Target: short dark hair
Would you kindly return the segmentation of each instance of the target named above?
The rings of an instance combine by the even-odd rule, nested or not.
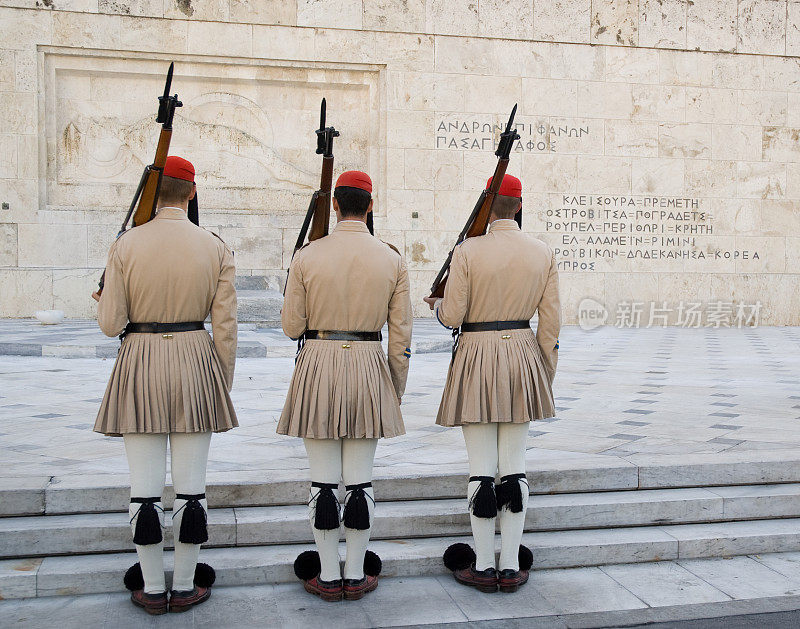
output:
[[[372,198],[370,193],[362,189],[348,186],[335,187],[334,196],[338,203],[340,212],[343,217],[360,217],[366,214]]]
[[[193,182],[162,175],[159,191],[159,201],[162,205],[172,203],[181,203],[186,201],[191,196],[194,184]]]
[[[514,219],[522,199],[521,198],[502,195],[498,194],[495,199],[492,205],[492,212],[500,219]]]

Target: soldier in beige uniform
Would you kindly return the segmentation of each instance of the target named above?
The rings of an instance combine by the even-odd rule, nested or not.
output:
[[[277,433],[303,438],[308,455],[312,485],[309,496],[309,510],[318,553],[303,553],[295,563],[295,570],[306,590],[327,600],[356,600],[377,587],[377,567],[365,566],[366,551],[373,519],[374,497],[371,481],[374,455],[378,439],[405,433],[399,405],[406,385],[412,325],[408,274],[403,259],[396,250],[371,235],[365,222],[372,209],[371,180],[364,172],[348,171],[340,176],[335,187],[333,204],[339,222],[330,235],[312,242],[297,252],[290,267],[281,319],[286,336],[303,339]],[[341,479],[345,485],[343,519],[347,549],[342,582],[338,551],[340,521],[338,500],[334,494]],[[380,330],[388,320],[388,362],[382,348]]]
[[[203,564],[197,565],[200,544],[207,540],[205,487],[206,467],[211,433],[226,431],[238,425],[229,393],[233,379],[237,340],[236,302],[233,253],[220,238],[188,221],[187,206],[195,194],[193,165],[180,157],[170,156],[165,165],[155,219],[123,233],[110,249],[102,294],[99,299],[98,323],[107,336],[124,336],[95,424],[95,432],[123,437],[130,470],[131,488],[130,517],[141,573],[135,567],[125,576],[134,603],[152,614],[184,610],[207,599],[214,572]],[[172,514],[175,548],[174,573],[169,603],[166,592],[163,559],[163,508],[161,498],[166,478],[166,450],[170,441],[172,481],[176,494]],[[202,323],[210,313],[213,341]]]
[[[528,579],[527,565],[520,569],[519,556],[529,491],[525,474],[525,448],[530,421],[554,416],[552,385],[557,364],[560,315],[557,266],[551,248],[542,241],[522,232],[513,218],[521,208],[521,182],[515,177],[506,174],[493,206],[488,234],[468,239],[455,248],[443,299],[425,298],[443,325],[460,330],[436,421],[441,426],[461,426],[467,448],[471,476],[468,489],[476,554],[474,565],[455,571],[456,580],[484,591],[515,591]],[[501,550],[497,575],[494,548],[495,518],[500,512]],[[539,311],[536,335],[530,328],[530,319]],[[499,473],[501,483],[495,487],[495,475]]]

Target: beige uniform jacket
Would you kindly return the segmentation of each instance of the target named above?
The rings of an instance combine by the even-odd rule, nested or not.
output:
[[[129,321],[166,323],[204,321],[210,312],[213,342],[205,330],[170,334],[129,334],[124,340],[95,429],[108,433],[143,432],[192,432],[204,430],[223,430],[237,425],[228,394],[233,382],[237,342],[236,295],[234,285],[235,268],[232,251],[214,234],[191,223],[182,209],[168,207],[160,210],[153,220],[123,234],[111,247],[106,268],[105,283],[98,307],[98,324],[107,336],[119,335]]]
[[[440,409],[440,424],[449,425],[487,421],[526,421],[552,415],[552,384],[558,359],[558,339],[561,323],[557,267],[551,248],[542,241],[522,232],[514,220],[498,220],[492,223],[486,235],[468,239],[455,248],[444,296],[435,306],[438,319],[444,326],[457,327],[466,322],[529,320],[539,311],[535,340],[529,330],[500,333],[492,332],[463,333],[450,372],[443,402],[447,416],[443,417]],[[504,390],[506,380],[510,381],[508,392]]]
[[[288,398],[278,429],[280,433],[310,438],[377,437],[402,434],[402,422],[397,404],[405,389],[409,365],[412,320],[407,269],[401,255],[372,235],[362,221],[347,220],[339,223],[330,235],[308,244],[296,254],[290,268],[282,314],[283,331],[291,338],[299,338],[306,330],[379,331],[388,320],[388,365],[380,343],[307,340],[299,356]]]

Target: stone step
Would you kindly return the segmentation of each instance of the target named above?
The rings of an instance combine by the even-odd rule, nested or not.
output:
[[[526,531],[549,531],[717,522],[790,517],[800,517],[800,484],[604,492],[577,494],[537,495],[531,497],[526,518]],[[0,557],[62,555],[92,552],[114,552],[129,549],[132,536],[125,512],[52,516],[29,516],[0,519]],[[308,510],[304,504],[270,507],[244,507],[211,509],[209,513],[209,547],[307,543],[313,541],[308,523]],[[373,539],[397,539],[465,535],[471,531],[465,498],[453,499],[379,502],[372,534]],[[166,544],[172,545],[171,517],[167,517]]]
[[[543,494],[789,483],[800,483],[800,450],[779,450],[723,453],[619,457],[598,455],[559,455],[542,461],[540,454],[527,460],[528,478],[532,493]],[[0,517],[30,515],[126,511],[130,492],[127,474],[90,476],[82,475],[50,477],[0,477]],[[274,470],[266,481],[263,472],[235,471],[209,474],[207,493],[211,504],[220,507],[268,506],[304,503],[307,499],[308,483],[306,470]],[[422,469],[418,466],[395,466],[375,469],[375,490],[379,499],[389,501],[440,498],[459,498],[464,494],[467,472],[465,464],[434,464]],[[174,494],[169,486],[164,493],[165,504],[171,504]]]
[[[534,569],[577,567],[614,564],[797,551],[800,547],[800,518],[744,522],[526,533],[522,541],[533,551]],[[137,560],[134,552],[125,553],[18,559],[0,561],[0,598],[17,598],[121,591],[124,571]],[[200,559],[216,568],[218,585],[249,585],[295,581],[291,565],[299,552],[313,547],[309,545],[286,544],[282,545],[203,549]],[[452,543],[461,542],[472,543],[469,536],[373,541],[369,546],[383,559],[383,575],[388,577],[439,574],[446,572],[441,560],[442,552]],[[167,566],[172,562],[172,553],[167,553]],[[339,553],[344,558],[344,544]]]

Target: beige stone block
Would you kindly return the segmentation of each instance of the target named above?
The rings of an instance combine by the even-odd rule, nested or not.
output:
[[[3,133],[5,134],[0,134],[0,178],[16,178],[18,170],[18,160],[17,139],[16,135]]]
[[[463,186],[463,153],[453,151],[420,150],[407,149],[404,157],[405,171],[405,188],[417,190],[461,190]]]
[[[712,125],[695,123],[685,124],[664,123],[659,125],[659,157],[683,157],[707,159],[711,156],[712,139],[711,134]]]
[[[382,56],[377,63],[382,63],[397,70],[424,71],[434,71],[434,37],[430,35],[396,33],[389,36],[382,37],[379,33],[376,38],[379,43],[379,49]]]
[[[606,80],[616,82],[645,83],[658,83],[658,76],[659,55],[657,50],[631,48],[615,46],[606,49]]]
[[[297,0],[297,25],[302,26],[337,27],[335,28],[362,29],[362,0]]]
[[[785,36],[787,3],[782,1],[770,0],[739,0],[738,7],[737,36],[737,52],[764,54],[784,54],[786,46]]]
[[[637,157],[632,160],[632,190],[634,194],[675,196],[683,194],[684,189],[684,160],[678,159],[642,157]]]
[[[303,29],[287,27],[252,25],[252,33],[253,56],[258,58],[277,59],[308,60],[315,60],[315,31],[311,29]]]
[[[800,238],[796,237],[787,237],[785,241],[785,252],[786,254],[785,273],[800,273]]]
[[[15,91],[20,92],[36,92],[38,79],[37,70],[37,53],[33,50],[15,51]]]
[[[739,92],[737,121],[741,124],[785,125],[787,120],[788,98],[786,92],[773,92],[744,90]]]
[[[34,180],[12,179],[0,179],[0,202],[9,204],[9,210],[0,210],[0,222],[29,222],[34,220],[38,206],[38,197],[39,193],[38,182]]]
[[[492,151],[465,151],[463,154],[463,179],[465,188],[469,190],[475,190],[480,191],[484,189],[487,180],[494,172],[497,162],[497,158]],[[517,166],[512,162],[509,171],[514,170]]]
[[[658,301],[667,301],[669,305],[675,309],[669,316],[668,323],[673,324],[678,322],[680,302],[684,302],[684,308],[687,308],[690,302],[698,302],[706,303],[711,297],[711,275],[694,273],[658,273]]]
[[[631,193],[631,168],[632,162],[630,158],[614,157],[600,157],[578,156],[577,165],[577,190],[597,194]]]
[[[712,149],[711,158],[716,159],[732,159],[748,161],[755,161],[761,159],[762,153],[762,128],[757,126],[734,125],[712,124]]]
[[[789,92],[787,95],[788,100],[787,107],[787,120],[786,122],[787,126],[796,128],[800,127],[800,93],[796,92]]]
[[[235,22],[291,25],[297,24],[297,2],[288,2],[284,0],[229,0],[230,20]]]
[[[616,120],[606,120],[605,125],[605,151],[607,155],[654,157],[659,155],[659,127],[657,123],[652,122],[632,122]]]
[[[135,16],[139,17],[143,16],[152,17],[163,17],[164,13],[164,0],[98,0],[97,4],[99,13],[117,14]]]
[[[52,41],[53,45],[79,47],[116,49],[119,47],[121,31],[121,18],[117,15],[108,15],[98,14],[87,18],[87,15],[80,13],[54,12],[52,16]]]
[[[547,47],[546,50],[550,57],[550,77],[556,79],[567,79],[589,81],[604,81],[606,57],[604,48],[595,46],[585,46],[566,44],[540,44]]]
[[[122,49],[141,50],[143,42],[147,42],[147,47],[166,53],[183,53],[187,51],[188,29],[188,22],[176,20],[165,20],[145,19],[123,16],[121,22],[120,46]]]
[[[93,268],[105,268],[107,263],[108,253],[111,246],[116,239],[118,234],[119,225],[108,225],[95,223],[91,223],[87,226],[88,236],[87,266]],[[203,216],[204,221],[207,217]]]
[[[786,197],[790,199],[800,199],[800,164],[796,163],[786,163],[787,173],[787,186]]]
[[[363,28],[371,30],[414,32],[425,32],[426,8],[426,0],[363,0]]]
[[[749,273],[747,274],[729,274],[712,276],[712,298],[753,305],[761,302],[758,325],[797,325],[800,321],[800,276],[796,275]],[[749,314],[749,309],[745,314]]]
[[[800,3],[794,2],[789,2],[787,9],[786,38],[786,54],[795,56],[800,55]]]
[[[800,58],[796,57],[777,57],[763,56],[758,58],[762,61],[762,79],[761,86],[765,89],[775,91],[781,91],[796,92],[800,91]]]
[[[422,299],[430,295],[430,287],[437,271],[429,270],[424,271],[409,271],[410,289],[410,297],[412,308],[412,313],[415,318],[432,318],[433,315],[429,307]]]
[[[35,223],[27,224],[23,223],[18,226],[19,267],[66,267],[87,266],[87,225],[63,224],[39,224]]]
[[[270,227],[248,226],[250,227],[221,227],[219,235],[234,251],[237,270],[267,269],[274,270],[282,268],[282,239],[280,231]]]
[[[447,34],[467,36],[478,34],[478,2],[454,2],[450,0],[426,0],[426,33]]]
[[[735,273],[784,273],[786,269],[786,240],[784,236],[776,237],[737,236],[736,240],[735,261]]]
[[[729,89],[702,88],[688,87],[686,91],[686,122],[703,122],[732,123],[737,121],[737,91]]]
[[[434,229],[438,231],[460,232],[466,222],[480,195],[482,188],[481,184],[475,182],[474,189],[468,190],[461,190],[435,191],[434,196]]]
[[[743,162],[738,162],[738,182],[737,195],[746,198],[777,199],[784,198],[787,186],[786,175],[786,165],[782,163],[760,162]]]
[[[686,47],[691,50],[720,51],[733,51],[736,47],[737,0],[694,0],[687,4],[687,36]]]
[[[184,19],[200,20],[214,22],[221,22],[228,21],[230,17],[229,6],[229,0],[164,0],[164,4],[163,13],[165,17],[173,19]]]
[[[631,319],[624,310],[623,301],[632,304],[638,304],[641,309],[640,327],[644,327],[648,323],[649,304],[657,300],[659,295],[658,286],[658,275],[644,266],[649,261],[640,261],[640,267],[636,273],[604,273],[604,282],[605,304],[609,312],[608,324],[613,324]]]
[[[17,266],[17,225],[8,223],[0,223],[0,267],[13,267]]]
[[[96,269],[69,269],[65,270],[55,269],[53,273],[53,308],[63,310],[67,318],[92,318],[96,316],[97,304],[90,296],[97,288],[101,272]]]
[[[386,184],[387,188],[401,189],[405,188],[405,149],[388,148],[386,151]]]
[[[0,317],[32,317],[34,312],[41,309],[51,309],[53,301],[52,290],[52,271],[45,270],[0,269]]]
[[[0,50],[0,92],[15,91],[15,52],[12,50]]]
[[[471,75],[466,75],[465,80],[465,108],[467,112],[484,113],[496,113],[510,111],[513,105],[521,101],[522,91],[520,78],[514,77],[507,77],[500,81],[495,77]]]
[[[433,148],[435,144],[435,132],[434,111],[388,111],[387,116],[387,144],[395,148],[409,148],[424,149]]]
[[[734,235],[738,233],[757,234],[761,232],[761,200],[753,199],[709,199],[703,200],[703,208],[710,213],[710,223],[713,227],[714,234],[725,235]]]
[[[633,113],[632,85],[628,84],[585,82],[580,82],[578,88],[578,115],[582,117],[593,118],[630,119]]]
[[[710,86],[727,89],[752,90],[763,89],[767,80],[764,63],[765,57],[757,55],[749,55],[715,53],[711,54],[713,61],[712,79]],[[776,87],[776,91],[785,91],[786,86]]]
[[[715,235],[711,236],[692,236],[695,245],[693,249],[698,256],[685,261],[684,271],[688,273],[735,273],[735,267],[736,237],[729,235]]]
[[[406,230],[405,257],[409,270],[423,270],[438,271],[444,262],[448,253],[455,243],[458,232],[443,232]],[[428,287],[433,277],[427,283]]]
[[[617,0],[613,2],[604,2],[592,3],[591,26],[591,43],[613,44],[627,46],[638,46],[638,40],[639,4],[638,0]]]
[[[0,94],[0,127],[6,133],[32,134],[36,132],[36,103],[35,94],[29,93],[6,92]]]
[[[686,48],[687,1],[683,0],[640,0],[639,5],[638,38],[638,45],[645,47]]]
[[[591,0],[553,0],[548,2],[534,2],[533,38],[539,40],[584,43],[590,42]]]
[[[760,202],[760,228],[751,232],[741,231],[745,234],[751,234],[760,233],[766,236],[800,236],[800,214],[797,210],[796,203],[791,201],[765,199]]]
[[[692,53],[669,50],[659,50],[659,73],[660,83],[668,85],[699,86],[705,86],[713,84],[716,55],[711,53]]]
[[[800,129],[796,128],[780,127],[764,127],[760,129],[761,131],[761,144],[762,152],[756,159],[763,158],[765,160],[774,161],[795,162],[800,161]]]
[[[243,24],[204,22],[191,22],[187,28],[187,52],[194,54],[249,57],[253,55],[252,34],[252,26]]]
[[[4,50],[35,50],[36,44],[50,44],[51,40],[53,13],[46,11],[21,11],[11,8],[0,8],[0,41]]]
[[[435,219],[434,206],[434,194],[432,190],[389,190],[387,195],[386,228],[392,230],[434,230]]]
[[[528,0],[479,0],[478,5],[478,34],[487,37],[499,37],[505,39],[523,39],[528,40],[533,39],[533,7],[535,3]]]
[[[686,171],[685,186],[685,191],[687,195],[703,197],[729,198],[736,195],[738,181],[737,162],[732,161],[699,159],[697,160],[687,160],[685,164]]]
[[[577,116],[577,81],[528,78],[523,78],[522,83],[522,101],[520,106],[521,110],[533,115]]]
[[[661,122],[685,122],[686,88],[674,86],[638,85],[632,85],[632,104],[631,120],[653,120]]]
[[[583,299],[590,298],[605,304],[605,274],[596,272],[571,272],[561,270],[559,274],[559,294],[561,306],[562,324],[567,325],[578,324],[578,308]]]
[[[388,109],[405,109],[465,112],[465,76],[453,74],[444,74],[409,72],[398,72],[388,71],[387,75]],[[473,98],[480,98],[479,94]]]
[[[522,172],[523,194],[527,200],[528,191],[537,192],[573,192],[577,190],[577,165],[578,157],[574,155],[536,155],[525,155],[522,161]]]

